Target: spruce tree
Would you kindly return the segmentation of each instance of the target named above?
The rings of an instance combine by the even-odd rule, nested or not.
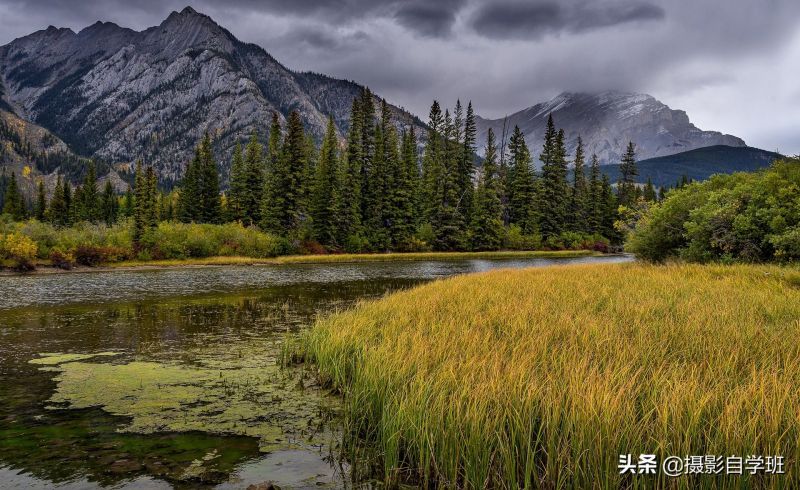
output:
[[[200,160],[198,187],[198,200],[199,206],[198,221],[205,223],[219,223],[221,216],[221,204],[218,169],[214,157],[210,134],[206,133],[200,144],[199,152]]]
[[[443,149],[441,158],[439,162],[441,166],[437,176],[436,194],[439,198],[435,212],[432,217],[431,222],[435,238],[434,243],[434,248],[441,251],[462,249],[464,245],[464,237],[463,233],[465,228],[463,215],[459,209],[459,198],[457,182],[457,176],[458,162],[462,154],[461,149],[455,138],[455,128],[448,111],[446,111],[443,123],[442,141]]]
[[[366,234],[370,215],[374,212],[371,208],[375,202],[375,185],[370,181],[374,171],[374,162],[376,151],[376,117],[373,96],[370,89],[366,88],[361,91],[360,100],[361,133],[360,158],[361,184],[361,221]]]
[[[620,180],[618,183],[618,196],[620,205],[628,206],[635,203],[636,191],[637,187],[635,183],[635,179],[638,174],[636,163],[635,146],[633,142],[629,142],[620,166]]]
[[[72,188],[68,180],[65,176],[63,183],[63,193],[65,206],[64,219],[64,225],[70,225],[73,223],[72,218],[72,209],[73,205],[72,192]]]
[[[493,130],[489,128],[487,136],[487,142],[480,180],[475,195],[471,226],[471,245],[474,250],[495,250],[501,247],[503,238],[502,205],[499,195],[499,169],[497,163],[497,150]]]
[[[287,172],[286,176],[287,180],[285,188],[287,207],[283,222],[286,230],[299,231],[304,216],[305,208],[302,179],[308,168],[307,142],[304,129],[298,112],[294,111],[290,115],[287,125],[287,131],[283,147],[284,159]]]
[[[114,224],[117,220],[119,212],[119,202],[116,194],[110,180],[107,179],[101,199],[101,219],[109,226]]]
[[[136,164],[134,190],[135,197],[133,213],[133,230],[132,237],[134,244],[139,244],[144,235],[147,225],[147,205],[148,201],[147,190],[147,182],[144,168],[140,159]]]
[[[390,114],[386,100],[381,100],[381,116],[374,128],[374,152],[371,162],[366,171],[362,170],[363,180],[365,185],[363,197],[364,221],[366,235],[372,248],[376,250],[387,250],[390,246],[390,239],[387,225],[390,220],[391,211],[388,207],[390,203],[389,194],[391,187],[389,168],[397,164],[397,144],[396,135],[390,119]]]
[[[94,161],[89,161],[87,171],[81,189],[81,196],[80,200],[75,200],[80,202],[79,220],[88,221],[96,224],[100,219],[100,202],[98,194],[96,171],[96,167]]]
[[[469,223],[471,219],[472,201],[474,192],[473,177],[475,165],[476,139],[477,131],[474,112],[471,101],[468,104],[464,121],[463,137],[461,155],[459,160],[458,179],[458,187],[460,199],[459,209],[464,211],[465,218],[465,222]]]
[[[284,195],[280,187],[285,183],[285,167],[282,156],[281,140],[282,136],[280,122],[277,113],[273,112],[268,145],[267,167],[260,205],[260,228],[276,233],[282,233],[281,214],[285,208]]]
[[[589,223],[590,201],[591,197],[585,171],[585,159],[582,138],[578,135],[573,171],[573,186],[571,194],[570,210],[569,216],[573,231],[585,233],[589,230]]]
[[[618,218],[618,200],[613,190],[607,175],[602,175],[601,190],[602,218],[601,223],[601,234],[614,243],[618,243],[620,239],[619,234],[614,225]]]
[[[132,190],[129,185],[123,197],[122,204],[120,210],[120,214],[122,217],[129,218],[133,216],[134,199]]]
[[[39,179],[37,186],[37,196],[35,208],[35,218],[41,222],[45,221],[46,214],[47,208],[46,193],[43,179]]]
[[[650,177],[648,177],[647,182],[644,188],[642,196],[644,200],[650,202],[654,202],[658,200],[656,190],[654,186]]]
[[[149,228],[153,228],[157,226],[158,220],[158,207],[157,184],[157,178],[153,166],[147,166],[145,173],[145,208],[144,212],[145,220],[145,226]]]
[[[567,212],[568,198],[566,151],[564,145],[564,135],[563,130],[556,131],[552,116],[551,114],[548,118],[543,149],[539,159],[543,162],[542,171],[542,188],[540,206],[542,210],[540,222],[540,229],[543,237],[547,238],[560,235],[565,229],[565,225]]]
[[[415,210],[415,203],[419,173],[417,158],[416,138],[413,125],[408,129],[403,129],[401,140],[401,148],[400,161],[396,168],[392,193],[392,208],[394,212],[391,225],[391,237],[393,246],[397,249],[404,249],[409,243],[414,233],[416,221]]]
[[[196,146],[194,156],[187,166],[184,175],[179,192],[178,205],[178,219],[185,223],[195,222],[199,221],[200,197],[200,169],[201,163],[200,148]],[[139,195],[134,191],[134,212],[136,208],[135,202]],[[142,164],[139,161],[137,168]],[[136,184],[133,188],[136,189]]]
[[[245,222],[247,216],[246,207],[246,199],[245,194],[248,192],[245,165],[241,143],[237,142],[232,157],[230,177],[230,182],[227,205],[228,215],[228,220]]]
[[[265,177],[265,169],[263,153],[263,148],[258,139],[256,132],[254,131],[251,136],[246,149],[246,153],[244,161],[244,188],[241,200],[244,212],[244,220],[246,224],[251,225],[260,222],[260,203]]]
[[[325,135],[322,142],[316,173],[311,203],[311,209],[312,227],[315,239],[326,246],[335,247],[337,243],[337,234],[335,218],[339,211],[337,201],[339,184],[337,172],[338,168],[338,143],[333,118],[329,117]]]
[[[361,99],[357,96],[352,103],[350,125],[345,156],[341,159],[340,174],[341,190],[339,198],[338,241],[343,244],[358,242],[363,235],[362,220],[362,205],[361,200],[362,192],[362,171],[361,173],[363,130],[363,119],[361,107]]]
[[[510,167],[508,172],[506,190],[508,201],[508,209],[507,213],[509,224],[519,225],[525,235],[537,232],[537,220],[535,214],[534,175],[530,153],[525,141],[524,136],[519,127],[515,126],[509,142],[509,151]]]
[[[593,154],[591,160],[589,186],[589,210],[587,216],[587,230],[591,233],[602,233],[603,211],[603,187],[597,154]]]
[[[49,206],[47,213],[47,221],[57,226],[63,226],[67,224],[67,219],[68,211],[67,204],[65,200],[64,186],[60,175],[58,175],[57,180]]]
[[[15,173],[12,172],[6,188],[4,202],[3,213],[8,214],[16,221],[21,221],[25,219],[25,207],[23,197],[18,185]]]
[[[422,165],[421,213],[423,222],[430,223],[442,199],[439,186],[443,169],[443,116],[438,101],[434,101],[430,109],[426,144],[423,152]]]

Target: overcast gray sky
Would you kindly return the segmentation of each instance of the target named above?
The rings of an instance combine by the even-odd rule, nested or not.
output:
[[[472,100],[479,115],[496,118],[553,97],[563,91],[626,90],[649,93],[674,108],[687,110],[691,120],[702,129],[724,131],[744,138],[750,145],[791,154],[800,154],[800,0],[429,0],[233,0],[228,2],[176,0],[0,0],[0,44],[50,25],[80,29],[100,19],[139,30],[159,23],[172,11],[189,5],[207,14],[244,41],[257,43],[291,69],[311,70],[364,83],[395,104],[402,105],[425,119],[433,98],[451,107],[457,98]]]

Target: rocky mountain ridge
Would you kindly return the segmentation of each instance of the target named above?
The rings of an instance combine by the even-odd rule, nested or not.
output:
[[[293,110],[299,111],[306,129],[316,138],[322,135],[330,114],[342,136],[349,126],[349,111],[353,97],[363,89],[359,84],[312,73],[300,73],[289,70],[258,46],[241,42],[207,16],[188,7],[180,12],[174,12],[158,26],[139,32],[109,23],[98,22],[78,32],[50,27],[14,41],[0,48],[0,83],[4,102],[20,116],[53,131],[78,153],[112,162],[127,162],[140,158],[155,165],[163,181],[179,180],[195,145],[207,130],[213,135],[217,152],[224,156],[239,141],[254,131],[266,136],[273,111],[283,120]],[[392,106],[393,114],[399,124],[422,124],[409,113]]]
[[[564,128],[568,152],[574,154],[578,135],[582,137],[587,155],[597,154],[601,164],[613,164],[619,162],[628,142],[633,141],[637,147],[637,158],[642,159],[670,155],[698,148],[716,145],[746,147],[745,141],[737,137],[713,131],[703,131],[692,124],[684,111],[672,109],[650,95],[612,91],[597,93],[575,93],[565,92],[550,100],[533,106],[500,119],[477,119],[479,142],[484,143],[487,131],[491,127],[496,135],[510,134],[515,125],[520,127],[537,162],[543,140],[548,116],[552,113],[556,127]]]

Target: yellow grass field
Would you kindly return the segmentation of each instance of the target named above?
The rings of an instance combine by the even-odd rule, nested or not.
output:
[[[800,333],[800,269],[786,267],[617,264],[495,271],[446,279],[371,301],[321,320],[295,347],[300,355],[316,363],[322,378],[342,390],[346,401],[345,428],[350,447],[372,446],[389,482],[410,481],[427,486],[514,488],[689,488],[797,487],[800,483]],[[654,454],[660,459],[670,455],[784,455],[786,475],[712,476],[618,475],[619,454]]]

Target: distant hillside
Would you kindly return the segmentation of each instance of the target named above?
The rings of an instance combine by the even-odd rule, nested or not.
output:
[[[685,175],[694,180],[704,180],[714,174],[721,173],[728,174],[741,171],[754,171],[768,166],[776,159],[783,156],[777,153],[750,147],[736,147],[721,145],[716,145],[692,150],[668,156],[659,157],[643,160],[637,163],[639,172],[638,181],[644,183],[649,177],[655,186],[672,186]],[[616,182],[619,178],[619,165],[606,165],[601,167],[602,172],[609,176],[612,182]]]

